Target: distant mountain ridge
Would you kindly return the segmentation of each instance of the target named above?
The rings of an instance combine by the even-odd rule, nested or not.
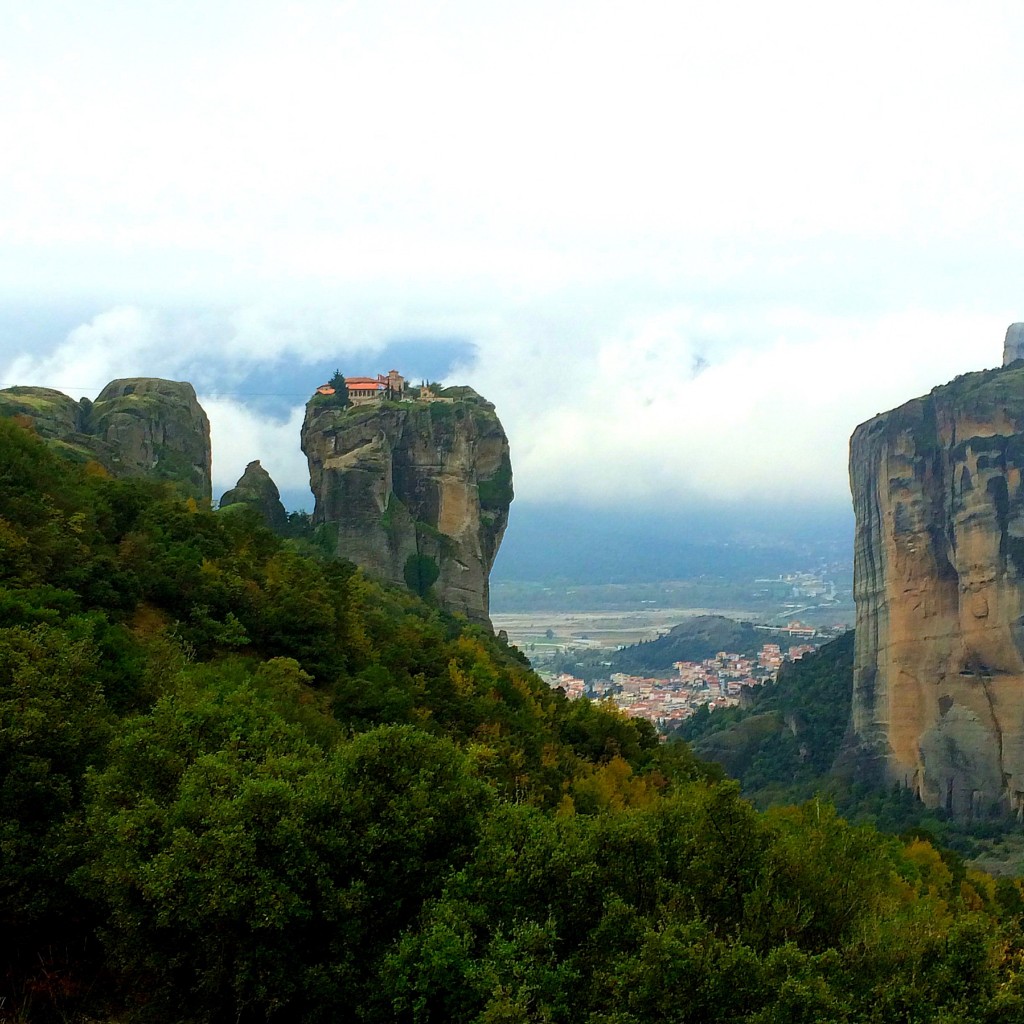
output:
[[[516,529],[506,537],[492,575],[495,581],[563,582],[580,585],[687,579],[705,576],[733,580],[814,570],[824,563],[852,563],[853,516],[848,505],[826,504],[812,508],[791,506],[784,509],[717,502],[696,494],[688,501],[663,505],[655,502],[643,506],[595,507],[561,494],[557,502],[517,499]]]

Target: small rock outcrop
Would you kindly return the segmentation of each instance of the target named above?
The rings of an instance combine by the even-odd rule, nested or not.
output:
[[[448,388],[433,400],[379,401],[369,405],[340,408],[331,396],[317,395],[308,403],[302,431],[302,448],[307,457],[315,503],[313,525],[322,533],[327,530],[334,550],[379,578],[408,586],[415,591],[434,594],[443,606],[482,623],[489,623],[489,573],[504,532],[513,495],[509,443],[492,405],[468,388]]]
[[[910,787],[929,806],[941,806],[961,818],[1011,812],[1024,817],[1024,365],[971,373],[857,427],[850,442],[850,476],[856,520],[854,586],[857,611],[851,724],[839,766],[865,780]]]
[[[210,424],[191,384],[152,378],[113,380],[92,403],[87,398],[77,402],[57,390],[19,386],[0,391],[0,415],[27,417],[42,438],[64,455],[76,461],[97,461],[116,477],[142,477],[176,482],[187,495],[208,501],[212,497]]]
[[[276,532],[282,532],[287,525],[287,512],[280,498],[279,490],[269,474],[261,465],[259,459],[250,462],[234,487],[223,494],[219,503],[221,509],[233,506],[243,506],[251,508],[259,514],[267,526]]]

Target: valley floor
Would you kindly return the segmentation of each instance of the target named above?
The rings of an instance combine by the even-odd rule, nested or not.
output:
[[[491,617],[495,631],[505,630],[511,642],[532,658],[560,652],[568,648],[614,650],[619,647],[653,639],[691,616],[714,614],[742,620],[761,621],[761,614],[747,609],[691,608],[655,608],[639,611],[556,611],[541,609],[530,612],[494,613]]]

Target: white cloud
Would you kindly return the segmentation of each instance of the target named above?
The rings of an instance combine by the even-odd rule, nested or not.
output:
[[[146,372],[141,368],[166,363],[168,354],[180,351],[179,346],[166,346],[155,317],[151,312],[133,307],[120,307],[102,313],[71,331],[67,338],[52,351],[41,354],[18,354],[4,371],[3,380],[55,388],[77,397],[93,397],[110,379],[140,375],[165,376],[155,368]]]
[[[213,426],[215,494],[232,486],[250,459],[259,458],[282,490],[305,489],[308,471],[298,443],[304,405],[296,403],[286,418],[268,418],[232,388],[232,373],[344,352],[344,343],[380,350],[398,324],[422,336],[446,332],[473,340],[479,357],[454,371],[450,382],[468,382],[494,402],[511,440],[517,495],[532,500],[596,502],[601,504],[668,503],[704,500],[829,503],[846,500],[846,442],[857,423],[929,390],[960,372],[998,364],[1007,315],[936,314],[923,309],[861,318],[829,316],[774,304],[735,312],[723,306],[684,305],[616,316],[602,297],[580,292],[573,303],[496,306],[491,312],[444,316],[415,303],[375,317],[337,307],[329,313],[307,311],[294,317],[268,307],[249,307],[202,316],[126,308],[110,309],[77,328],[48,355],[15,358],[2,378],[55,387],[73,395],[92,394],[113,377],[144,375],[188,379],[196,385]],[[329,345],[318,331],[332,321],[361,324],[357,332],[338,330]]]
[[[223,392],[232,378],[286,358],[298,365],[384,345],[387,317],[379,312],[370,330],[357,329],[368,322],[363,310],[299,309],[283,310],[271,303],[205,311],[163,310],[137,306],[122,306],[106,310],[70,331],[64,340],[54,339],[50,349],[30,354],[13,349],[5,368],[0,362],[0,379],[12,383],[29,383],[92,397],[112,378],[148,376],[190,380],[197,388]]]
[[[262,416],[235,400],[201,395],[200,402],[210,418],[213,453],[213,492],[216,499],[235,484],[249,462],[258,458],[280,490],[309,488],[309,477],[304,457],[299,449],[300,430],[304,414],[304,406],[295,407],[285,421]]]
[[[457,337],[476,343],[482,356],[463,375],[496,403],[513,441],[518,494],[609,502],[683,500],[696,493],[756,501],[780,492],[802,500],[845,494],[846,437],[858,421],[966,370],[997,362],[1005,323],[1024,316],[1018,305],[1024,211],[1021,52],[1024,12],[1011,4],[868,0],[851,8],[803,0],[667,3],[660,0],[493,4],[462,0],[442,4],[250,0],[82,6],[40,0],[7,25],[0,53],[0,262],[2,306],[73,299],[97,313],[30,355],[13,342],[0,349],[1,377],[89,395],[115,376],[152,375],[191,380],[213,405],[219,481],[230,486],[248,460],[293,445],[273,476],[285,488],[305,473],[292,424],[261,420],[230,393],[230,379],[283,359],[298,366],[411,337]]]
[[[1017,127],[1022,87],[1016,69],[1024,16],[1003,4],[864,3],[848,10],[809,2],[686,4],[608,2],[495,6],[465,0],[436,7],[413,3],[223,3],[216,12],[155,3],[146,20],[97,7],[87,34],[71,34],[67,9],[41,1],[28,29],[11,26],[0,130],[12,141],[0,163],[0,191],[18,200],[0,205],[5,275],[24,286],[52,286],[47,260],[16,260],[16,254],[63,247],[83,254],[75,274],[88,281],[121,270],[126,281],[198,295],[312,276],[324,283],[389,276],[524,275],[538,259],[548,280],[556,280],[600,249],[614,251],[618,266],[640,268],[681,241],[742,244],[751,238],[804,239],[826,233],[879,239],[962,235],[998,229],[1024,212],[1021,190],[1007,173],[1024,155]]]
[[[475,386],[495,402],[512,441],[517,494],[533,500],[586,500],[610,505],[709,499],[765,503],[842,501],[847,493],[847,442],[854,427],[864,419],[922,394],[959,373],[999,363],[1004,321],[993,316],[937,316],[921,311],[858,321],[811,317],[793,310],[765,310],[756,315],[702,317],[698,311],[683,309],[622,326],[587,344],[553,342],[550,350],[529,349],[504,337],[483,342],[480,362],[464,371]],[[708,364],[695,373],[696,358],[708,358]]]

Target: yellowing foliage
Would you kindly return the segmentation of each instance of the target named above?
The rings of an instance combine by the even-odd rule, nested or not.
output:
[[[620,811],[628,807],[642,807],[650,805],[657,795],[657,788],[651,778],[646,776],[636,777],[628,762],[619,756],[614,756],[608,763],[597,768],[590,775],[575,782],[571,788],[574,803],[583,805],[598,812]]]
[[[920,891],[929,895],[942,896],[948,893],[952,880],[952,874],[943,861],[938,851],[928,842],[922,839],[914,839],[905,849],[905,857],[918,868],[920,880]]]

